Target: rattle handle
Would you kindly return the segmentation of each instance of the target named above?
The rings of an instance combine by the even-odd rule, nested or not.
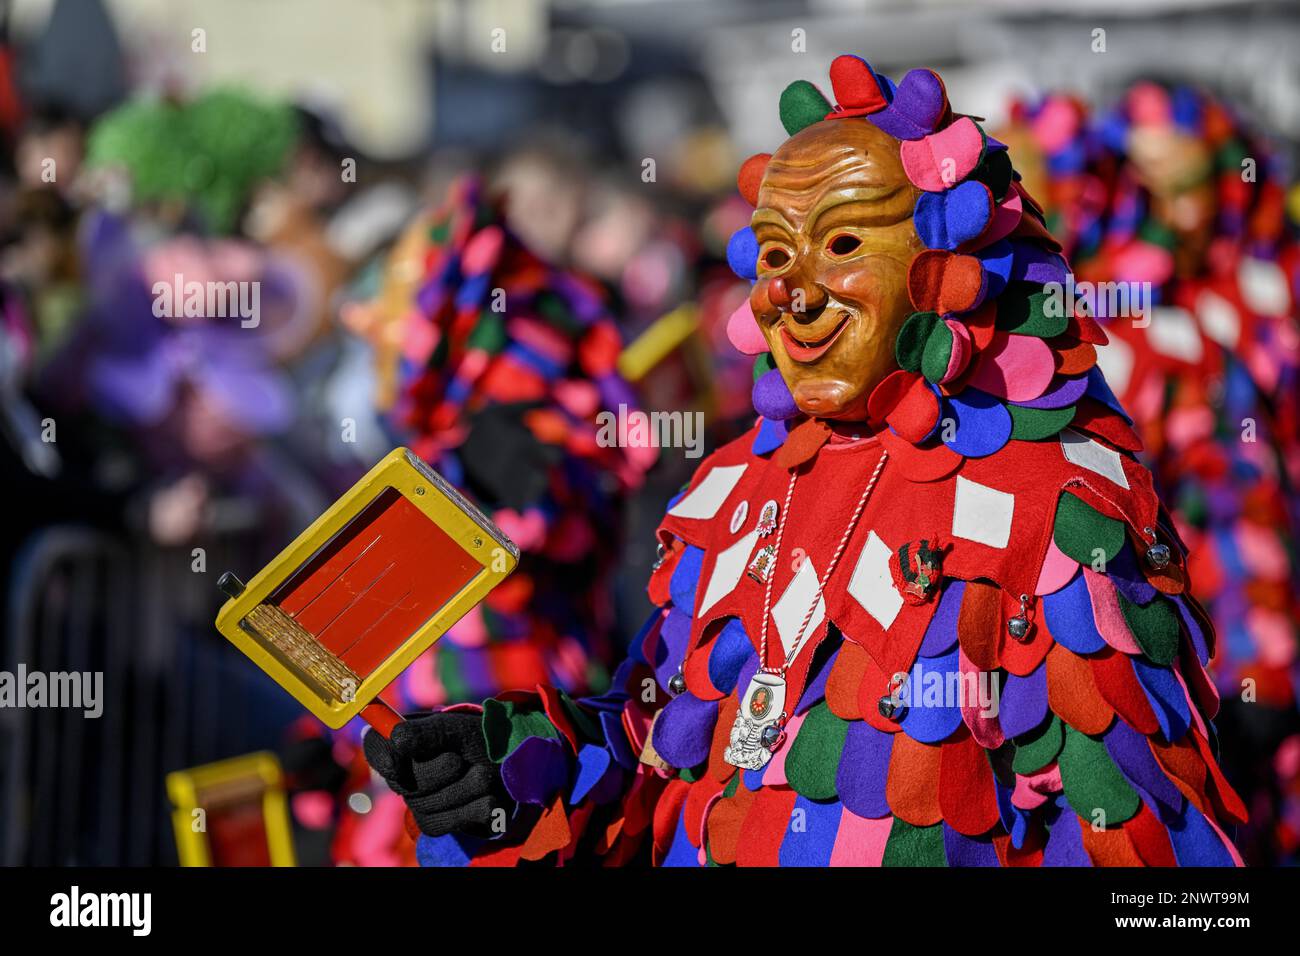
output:
[[[375,698],[362,709],[361,716],[373,729],[382,735],[385,739],[389,739],[393,730],[403,719],[400,714],[379,698]]]

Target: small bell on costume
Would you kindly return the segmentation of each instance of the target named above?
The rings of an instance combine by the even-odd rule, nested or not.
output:
[[[1152,528],[1148,527],[1143,530],[1151,537],[1152,543],[1146,550],[1145,555],[1147,561],[1153,569],[1163,570],[1170,564],[1172,553],[1168,545],[1159,542]]]
[[[1019,614],[1010,618],[1007,623],[1007,629],[1010,636],[1019,643],[1024,643],[1028,640],[1032,626],[1028,613],[1028,595],[1022,594],[1020,598],[1021,610]]]

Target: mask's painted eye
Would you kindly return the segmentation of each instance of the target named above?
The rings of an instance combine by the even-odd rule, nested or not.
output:
[[[861,240],[856,236],[849,234],[839,234],[830,241],[827,248],[832,255],[839,256],[846,256],[856,251],[861,245]]]
[[[785,250],[778,248],[772,248],[763,255],[763,263],[768,269],[777,270],[783,268],[790,260],[790,255]]]

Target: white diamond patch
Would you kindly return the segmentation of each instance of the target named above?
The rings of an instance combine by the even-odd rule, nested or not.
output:
[[[1060,440],[1064,457],[1069,461],[1104,477],[1122,488],[1128,489],[1129,485],[1122,466],[1122,460],[1119,453],[1071,429],[1066,429],[1061,433]]]
[[[745,571],[752,551],[759,538],[757,531],[753,531],[719,553],[697,613],[701,614],[736,587]]]
[[[1014,508],[1014,495],[994,489],[958,476],[956,484],[952,529],[952,535],[997,548],[1005,548],[1009,542]]]
[[[849,594],[885,629],[889,629],[904,603],[903,598],[895,586],[890,569],[891,550],[872,530],[859,556],[847,588]]]
[[[804,639],[815,632],[825,617],[826,606],[824,598],[817,595],[818,585],[817,574],[810,559],[805,559],[771,612],[787,656],[790,652],[799,633],[799,629],[816,595],[817,605],[804,632]]]
[[[670,516],[692,519],[710,519],[714,517],[740,480],[748,466],[747,463],[733,466],[720,466],[712,468],[698,485],[667,512]]]

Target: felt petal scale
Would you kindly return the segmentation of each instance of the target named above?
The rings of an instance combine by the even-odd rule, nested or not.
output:
[[[1090,659],[1096,686],[1103,697],[1113,708],[1122,721],[1134,727],[1138,732],[1148,736],[1159,733],[1160,727],[1145,692],[1137,680],[1132,667],[1131,658],[1108,647],[1103,653],[1093,655]]]
[[[683,768],[694,767],[708,760],[709,749],[718,712],[717,701],[703,701],[687,691],[672,699],[664,708],[654,726],[653,743],[656,752],[672,766]]]
[[[730,237],[726,252],[728,264],[734,273],[739,277],[753,281],[757,278],[758,243],[752,228],[747,226],[738,230]]]
[[[899,723],[905,733],[914,739],[926,743],[936,743],[947,739],[961,723],[960,707],[949,705],[948,695],[943,692],[959,672],[958,652],[954,649],[940,658],[918,658],[909,674],[905,698],[907,705],[902,719]]]
[[[1005,240],[986,245],[975,253],[983,268],[988,297],[1000,296],[1011,278],[1015,259],[1015,249],[1012,243]]]
[[[780,866],[823,867],[829,866],[839,828],[842,814],[842,806],[838,801],[820,802],[801,795],[796,801],[785,836],[780,846],[779,861]]]
[[[969,360],[972,351],[970,334],[963,325],[952,320],[943,320],[935,323],[926,342],[921,362],[921,370],[926,379],[935,384],[940,384],[951,380],[961,373]]]
[[[891,374],[873,393],[870,401],[874,403],[878,394],[887,395],[892,392],[897,396],[883,418],[897,434],[912,443],[922,443],[933,431],[939,419],[940,403],[921,377],[900,371]],[[889,399],[883,398],[881,404],[887,404]]]
[[[1054,593],[1071,581],[1079,567],[1079,563],[1062,552],[1056,545],[1054,540],[1049,539],[1048,545],[1035,591],[1035,595],[1042,596]]]
[[[1165,739],[1171,741],[1182,739],[1190,727],[1191,714],[1183,687],[1169,668],[1154,666],[1139,657],[1133,657],[1132,663],[1139,682],[1143,688],[1160,723]]]
[[[942,315],[970,311],[982,303],[986,290],[986,278],[984,266],[979,258],[951,253],[945,250],[925,250],[913,257],[908,272],[909,294],[914,308],[921,312],[932,311]]]
[[[915,69],[908,72],[899,84],[890,104],[871,116],[870,121],[883,131],[900,140],[914,140],[928,135],[935,130],[948,111],[948,101],[942,79],[931,69]]]
[[[1026,678],[1008,674],[1004,680],[1001,692],[999,710],[999,721],[1005,735],[1009,738],[1027,734],[1040,726],[1048,715],[1048,694],[1046,665],[1042,664]]]
[[[1215,829],[1200,811],[1189,801],[1184,804],[1181,819],[1170,823],[1168,832],[1179,866],[1232,866],[1236,864],[1233,854]]]
[[[829,74],[836,103],[835,115],[846,117],[867,115],[878,111],[887,105],[888,99],[880,80],[868,63],[859,56],[844,54],[835,58],[830,66]]]
[[[709,678],[714,687],[725,694],[731,694],[736,688],[741,667],[755,653],[752,645],[739,619],[733,618],[727,622],[712,649],[709,656],[708,667]]]
[[[830,863],[831,867],[881,867],[885,849],[894,820],[892,816],[887,815],[880,818],[866,818],[854,813],[845,806]]]
[[[996,867],[1000,865],[995,846],[990,839],[977,839],[963,835],[945,823],[943,827],[945,857],[949,867]]]
[[[871,818],[885,816],[890,812],[885,785],[895,735],[882,733],[863,721],[852,721],[847,724],[848,728],[841,753],[834,786],[836,791],[846,807],[858,816]]]
[[[939,600],[939,604],[931,618],[918,653],[924,657],[938,657],[950,651],[958,640],[958,620],[966,582],[957,579],[946,586]]]
[[[656,680],[665,687],[682,666],[686,648],[690,638],[691,626],[691,616],[674,607],[664,618],[659,631],[659,640],[654,646],[654,660]]]
[[[1074,812],[1088,825],[1099,822],[1109,827],[1130,819],[1140,807],[1140,799],[1136,791],[1129,785],[1111,759],[1103,743],[1066,725],[1065,740],[1059,759],[1066,798]]]
[[[999,667],[999,652],[1002,630],[1001,592],[996,586],[984,581],[966,582],[957,624],[960,647],[965,656],[983,670],[992,671]]]
[[[970,385],[998,397],[1018,402],[1025,402],[1041,396],[1054,376],[1054,363],[1051,348],[1041,339],[1031,336],[1000,332],[995,335],[991,346],[979,355],[974,373],[969,380]]]
[[[1068,321],[1063,309],[1055,312],[1049,308],[1048,295],[1041,291],[1026,296],[1018,295],[1007,295],[1000,298],[997,304],[997,326],[1004,331],[1046,339],[1061,335],[1067,329]]]
[[[921,139],[902,142],[900,152],[903,168],[913,184],[928,192],[939,192],[950,188],[967,177],[980,164],[984,148],[984,138],[978,126],[968,117],[962,117],[943,129]]]
[[[913,313],[905,322],[898,332],[895,342],[895,358],[903,371],[916,372],[921,370],[926,346],[935,327],[939,322],[939,316],[935,311]]]
[[[749,157],[742,164],[738,173],[737,181],[738,191],[751,207],[758,207],[758,193],[766,167],[771,158],[771,153],[760,153]]]
[[[1058,758],[1064,742],[1064,723],[1055,715],[1051,715],[1049,719],[1039,728],[1016,740],[1016,748],[1013,758],[1013,769],[1017,774],[1030,775],[1042,770]]]
[[[988,188],[982,184],[968,181],[942,193],[923,193],[918,199],[912,216],[918,234],[928,248],[954,250],[976,239],[985,231],[993,217],[994,205]]]
[[[1049,652],[1046,662],[1049,706],[1068,726],[1084,734],[1097,735],[1105,732],[1114,719],[1114,711],[1097,691],[1088,659],[1073,652],[1058,643]]]
[[[1157,589],[1148,582],[1138,567],[1135,552],[1130,542],[1126,544],[1107,566],[1106,575],[1115,588],[1130,601],[1136,604],[1145,605],[1151,602],[1158,594]]]
[[[513,799],[521,803],[547,805],[567,782],[569,756],[564,742],[558,739],[531,736],[524,739],[501,763],[502,783]]]
[[[1107,562],[1114,558],[1126,540],[1124,525],[1119,521],[1103,515],[1073,494],[1063,490],[1059,497],[1053,529],[1053,539],[1062,552],[1082,564],[1093,565],[1099,558]]]
[[[683,617],[689,618],[690,611],[694,608],[696,590],[703,563],[704,553],[702,549],[688,545],[684,550],[671,577],[669,586],[670,596],[675,607]]]
[[[793,136],[801,130],[822,120],[831,109],[831,105],[817,87],[808,81],[798,80],[786,87],[780,96],[779,111],[782,124],[789,135]]]
[[[1090,567],[1083,567],[1083,575],[1092,605],[1094,621],[1098,631],[1106,642],[1113,648],[1125,654],[1140,654],[1141,650],[1128,627],[1120,608],[1115,587],[1110,578],[1092,571]]]
[[[1002,240],[1012,233],[1021,222],[1023,213],[1023,201],[1020,193],[1013,189],[1001,203],[993,203],[992,193],[981,183],[982,187],[988,195],[992,207],[990,220],[978,238],[978,244],[982,246]]]
[[[1180,632],[1178,620],[1171,602],[1165,598],[1158,598],[1145,607],[1134,604],[1121,594],[1116,594],[1122,614],[1143,654],[1153,662],[1166,667],[1172,664],[1177,654]]]
[[[816,800],[828,800],[837,796],[836,778],[850,723],[835,716],[824,701],[809,710],[797,735],[790,745],[785,767],[788,784],[805,797]]]
[[[916,826],[931,826],[938,823],[942,817],[938,799],[938,780],[941,756],[941,747],[919,742],[905,734],[896,734],[887,777],[887,799],[896,818]]]
[[[969,661],[964,654],[959,653],[959,665],[961,680],[960,708],[963,722],[979,747],[989,751],[996,751],[1005,741],[1005,735],[999,723],[1000,701],[1000,675],[996,672],[982,671]]]
[[[1104,736],[1103,741],[1113,762],[1161,820],[1168,821],[1177,817],[1185,800],[1183,794],[1165,773],[1153,755],[1145,737],[1121,720],[1115,722]]]
[[[1055,436],[1071,423],[1075,416],[1075,409],[1072,405],[1059,409],[1048,409],[1030,408],[1023,405],[1008,404],[1007,408],[1012,420],[1012,439],[1034,441]]]
[[[939,867],[947,865],[943,838],[943,829],[939,824],[922,827],[915,827],[896,816],[882,860],[883,867]]]
[[[1088,654],[1102,649],[1107,644],[1097,629],[1090,596],[1084,576],[1081,572],[1066,586],[1042,598],[1043,612],[1048,627],[1057,642],[1077,654]]]
[[[979,836],[998,824],[999,816],[992,772],[983,748],[968,735],[962,733],[957,740],[942,745],[939,774],[939,801],[944,820],[960,833],[969,836]]]
[[[1074,813],[1069,811],[1058,814],[1056,821],[1050,827],[1048,840],[1043,853],[1043,865],[1057,867],[1091,866],[1091,862],[1084,848],[1080,820]]]
[[[1014,281],[1024,281],[1038,284],[1055,283],[1064,284],[1069,271],[1065,261],[1061,256],[1047,250],[1035,243],[1016,240],[1011,240],[1011,244],[1014,248],[1014,258],[1009,278]]]
[[[760,427],[750,451],[756,456],[766,455],[782,446],[789,435],[784,422],[762,418]]]
[[[1087,377],[1066,378],[1055,376],[1044,391],[1037,397],[1017,403],[1023,408],[1045,410],[1061,409],[1072,405],[1082,397],[1087,387]]]
[[[604,747],[588,744],[581,748],[577,756],[577,770],[569,800],[570,804],[577,804],[587,797],[601,782],[615,766],[609,750]]]
[[[1003,404],[989,394],[973,389],[965,389],[960,396],[949,396],[942,401],[944,418],[951,418],[955,426],[952,438],[943,440],[949,448],[961,455],[974,458],[987,456],[1000,450],[1010,438],[1012,425],[1010,415]]]
[[[746,300],[740,304],[728,319],[726,330],[729,342],[740,352],[747,355],[760,355],[768,350],[767,342],[754,317],[750,302]]]
[[[785,420],[795,417],[799,412],[793,397],[779,371],[774,369],[762,375],[754,385],[752,397],[755,410],[763,417],[774,420]]]

